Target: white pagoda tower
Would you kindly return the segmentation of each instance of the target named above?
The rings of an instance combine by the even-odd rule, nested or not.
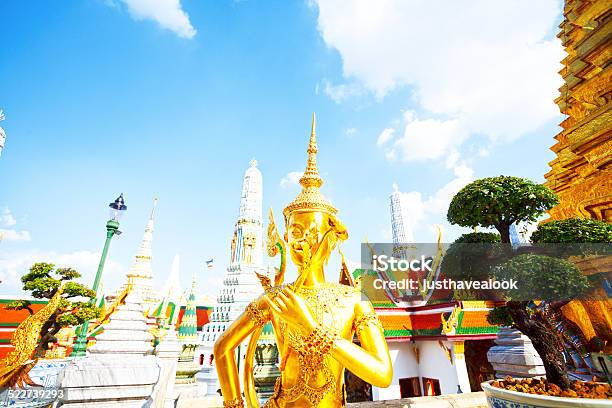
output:
[[[6,135],[4,130],[0,126],[0,155],[2,151],[3,150],[6,138]],[[0,110],[0,122],[4,120],[4,114],[2,110]]]
[[[402,194],[399,190],[397,184],[393,183],[393,191],[390,197],[390,207],[391,217],[392,235],[393,243],[398,244],[412,242],[414,238],[410,229],[406,224],[408,220],[408,213],[406,210],[404,202],[404,198]]]
[[[213,346],[216,340],[225,330],[245,309],[248,304],[262,293],[262,287],[255,273],[263,274],[267,273],[262,263],[264,246],[262,210],[262,175],[257,167],[257,160],[251,160],[244,176],[238,219],[235,224],[233,236],[231,243],[230,262],[220,291],[217,297],[217,303],[210,316],[210,322],[204,326],[200,335],[200,344],[196,352],[196,358],[203,362],[201,371],[197,376],[198,382],[205,383],[208,395],[216,395],[216,391],[220,388],[214,363],[213,354]],[[246,347],[240,347],[241,353],[239,357],[239,367],[243,360]]]
[[[138,292],[138,296],[141,300],[147,314],[151,313],[158,304],[161,299],[159,295],[154,289],[152,283],[153,279],[151,263],[152,255],[152,245],[154,226],[154,219],[157,202],[157,198],[154,198],[153,206],[143,236],[141,243],[138,249],[133,262],[127,274],[127,281],[117,292],[115,296],[107,298],[107,300],[112,300],[125,289],[126,285],[132,285],[132,291]]]

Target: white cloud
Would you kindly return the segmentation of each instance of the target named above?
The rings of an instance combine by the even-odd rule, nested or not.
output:
[[[188,14],[182,8],[180,0],[121,0],[126,6],[131,16],[136,20],[152,20],[158,23],[161,27],[172,31],[180,37],[190,39],[194,37],[197,32],[190,22]],[[115,5],[117,3],[110,2]]]
[[[391,128],[385,128],[379,135],[377,139],[377,146],[381,146],[385,144],[393,138],[395,131],[395,129]]]
[[[457,119],[445,120],[428,119],[420,120],[415,117],[406,122],[403,136],[395,141],[392,148],[403,161],[422,161],[442,158],[451,153],[467,138],[468,134]]]
[[[19,230],[12,228],[8,228],[16,225],[17,221],[16,219],[8,207],[4,207],[3,211],[0,214],[0,227],[7,227],[5,228],[0,228],[0,241],[10,242],[8,241],[17,242],[26,242],[31,240],[30,232],[25,230]]]
[[[488,149],[484,147],[480,147],[477,152],[477,155],[480,157],[485,157],[489,156],[490,152],[489,149]]]
[[[351,127],[344,130],[346,131],[344,132],[347,137],[351,138],[358,133],[358,129],[354,128],[355,127]]]
[[[0,226],[6,227],[10,227],[15,225],[17,222],[15,218],[8,207],[5,207],[1,215],[0,216]]]
[[[349,98],[361,95],[364,93],[364,89],[360,85],[356,83],[344,84],[335,85],[324,79],[323,84],[323,92],[331,98],[335,103],[340,103]],[[318,95],[319,89],[317,85],[316,92]]]
[[[302,176],[304,172],[289,172],[286,176],[282,178],[280,182],[280,186],[284,188],[288,188],[292,186],[297,186],[299,182],[299,180]]]
[[[474,173],[471,168],[463,164],[459,164],[453,168],[454,178],[431,195],[424,197],[422,193],[417,191],[405,192],[401,192],[401,203],[404,213],[409,216],[403,218],[405,229],[406,237],[408,241],[413,241],[426,242],[428,237],[430,239],[436,239],[438,233],[436,225],[440,225],[443,232],[453,229],[447,222],[445,217],[449,204],[453,197],[460,189],[473,180]],[[421,234],[431,234],[426,238]]]
[[[31,237],[29,231],[19,231],[12,229],[0,229],[0,241],[5,241],[20,242],[18,241],[26,242],[30,241]]]
[[[101,255],[99,252],[85,251],[77,251],[70,253],[60,253],[53,251],[42,251],[32,250],[19,252],[13,251],[6,251],[0,252],[0,293],[13,295],[22,293],[21,286],[20,277],[26,273],[33,263],[40,262],[47,262],[55,264],[58,267],[71,267],[83,274],[79,281],[86,285],[92,285]],[[104,270],[103,280],[106,290],[114,289],[120,285],[125,278],[126,269],[120,263],[107,259]]]
[[[361,86],[380,98],[397,88],[409,85],[422,117],[406,117],[404,135],[394,145],[396,157],[403,160],[438,159],[463,143],[469,135],[485,135],[493,141],[509,141],[535,129],[559,115],[554,99],[562,80],[558,74],[563,56],[560,40],[552,37],[561,8],[560,0],[518,0],[513,2],[486,0],[431,2],[423,0],[354,0],[347,3],[330,0],[316,0],[319,10],[318,25],[321,36],[329,46],[338,50],[343,60],[343,73],[350,87]],[[344,100],[351,93],[341,92],[331,98],[337,102]],[[333,89],[342,89],[339,83]]]

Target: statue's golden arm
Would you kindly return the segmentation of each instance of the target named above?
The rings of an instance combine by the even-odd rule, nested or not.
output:
[[[385,388],[390,385],[393,374],[392,365],[388,349],[381,326],[370,302],[362,301],[355,304],[355,322],[360,322],[356,330],[361,346],[355,344],[351,341],[343,339],[337,340],[331,351],[331,356],[354,374],[372,385]]]
[[[225,331],[217,340],[215,343],[213,351],[216,363],[216,367],[221,387],[222,394],[225,401],[232,401],[241,398],[239,375],[234,351],[257,327],[261,327],[269,318],[268,308],[264,300],[260,298],[250,304],[245,312],[240,315]]]

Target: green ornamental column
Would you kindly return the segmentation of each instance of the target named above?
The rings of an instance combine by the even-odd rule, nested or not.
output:
[[[96,298],[91,300],[91,303],[97,303],[97,299],[100,295],[98,291],[111,240],[112,240],[113,236],[122,234],[119,228],[119,221],[123,212],[127,210],[122,193],[113,203],[109,204],[110,210],[110,218],[106,225],[106,238],[101,257],[97,271],[92,289],[96,292]],[[89,324],[89,321],[85,321],[77,330],[77,336],[74,347],[71,354],[72,357],[82,357],[86,355],[87,339],[87,332]]]

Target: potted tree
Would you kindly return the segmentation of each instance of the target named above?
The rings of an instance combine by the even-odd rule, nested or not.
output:
[[[498,279],[513,279],[521,283],[518,291],[505,291],[506,305],[490,314],[491,323],[512,325],[529,337],[544,363],[546,379],[538,379],[493,381],[482,384],[491,407],[519,407],[610,406],[610,402],[604,398],[612,398],[612,392],[609,385],[592,382],[571,382],[568,376],[561,339],[552,326],[534,312],[534,300],[550,295],[557,299],[570,299],[585,291],[589,285],[587,279],[574,264],[566,260],[541,254],[513,250],[510,244],[510,228],[513,223],[529,221],[534,222],[545,212],[558,203],[556,195],[549,189],[532,181],[515,177],[500,176],[478,180],[466,186],[456,194],[450,204],[447,216],[449,222],[466,227],[495,228],[500,235],[503,251],[495,251],[494,259],[488,263],[488,271],[491,277]]]

